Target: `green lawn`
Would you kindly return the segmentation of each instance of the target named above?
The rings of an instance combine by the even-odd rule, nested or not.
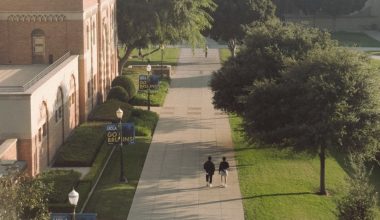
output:
[[[143,61],[139,58],[130,58],[128,61],[127,65],[146,65],[147,63],[147,59],[151,60],[150,61],[150,64],[153,65],[161,64],[161,50],[159,50],[154,53],[145,57]],[[163,65],[170,65],[175,66],[177,65],[180,52],[180,48],[165,48],[164,50],[163,61]],[[155,48],[151,48],[149,49],[143,49],[142,53],[144,54],[149,52],[153,50]],[[138,51],[139,50],[135,49],[132,54],[132,56],[136,56],[138,55]],[[121,49],[119,53],[124,53]]]
[[[313,156],[309,156],[305,154],[295,154],[289,149],[281,150],[273,148],[261,148],[256,146],[248,145],[241,130],[241,119],[237,117],[231,116],[230,121],[233,132],[233,139],[235,146],[235,150],[241,191],[244,198],[243,202],[246,219],[300,219],[304,220],[311,219],[336,219],[335,215],[336,209],[336,199],[344,193],[347,186],[345,180],[347,175],[337,160],[332,157],[328,157],[326,161],[326,183],[330,196],[320,196],[315,194],[319,188],[319,159]]]
[[[225,62],[231,55],[231,53],[229,49],[225,48],[220,48],[222,49],[219,49],[220,60],[221,62]]]
[[[332,38],[339,41],[339,42],[342,46],[346,46],[353,47],[351,46],[366,47],[380,47],[380,42],[374,39],[363,33],[342,32],[333,32],[335,33],[331,33]]]
[[[124,146],[124,158],[126,170],[126,175],[129,182],[128,184],[119,182],[120,170],[120,163],[119,148],[117,148],[105,170],[105,171],[99,183],[86,208],[85,212],[96,212],[97,214],[98,220],[108,220],[111,216],[113,220],[126,219],[133,200],[134,195],[140,176],[151,141],[151,139],[147,137],[139,137],[135,139],[137,143],[133,145]]]

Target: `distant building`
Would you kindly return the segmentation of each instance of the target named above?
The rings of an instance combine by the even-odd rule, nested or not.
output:
[[[367,0],[363,8],[359,10],[348,15],[339,16],[335,18],[333,18],[330,16],[322,13],[318,13],[314,15],[308,15],[303,13],[301,9],[297,8],[293,0],[273,0],[277,6],[278,10],[278,14],[283,20],[302,23],[304,24],[334,31],[352,31],[375,30],[380,30],[380,0]]]
[[[3,146],[0,150],[0,160],[7,160],[1,157],[2,153],[8,157],[11,153],[11,158],[26,161],[27,165],[27,172],[31,175],[37,174],[51,163],[57,150],[78,124],[86,120],[88,114],[98,103],[103,102],[110,88],[112,79],[117,75],[117,65],[116,0],[0,0],[0,142]],[[16,142],[3,141],[10,139]],[[3,143],[13,143],[8,146]]]

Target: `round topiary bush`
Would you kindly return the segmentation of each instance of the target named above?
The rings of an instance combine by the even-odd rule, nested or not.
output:
[[[112,87],[108,94],[107,99],[107,100],[116,99],[124,102],[128,102],[130,98],[128,93],[123,87],[119,86],[114,86],[116,87]]]
[[[136,89],[135,85],[133,81],[130,77],[122,75],[115,78],[112,82],[112,87],[120,86],[124,88],[128,93],[129,94],[129,98],[133,98],[136,94]]]

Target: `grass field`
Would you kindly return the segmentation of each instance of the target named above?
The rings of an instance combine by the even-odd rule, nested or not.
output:
[[[219,53],[221,62],[225,62],[231,55],[231,53],[229,49],[225,48],[221,48],[220,50],[219,48]]]
[[[161,50],[159,50],[154,53],[144,58],[144,60],[143,60],[139,58],[130,58],[128,61],[127,66],[130,65],[146,65],[147,63],[147,59],[149,59],[151,65],[156,65],[161,64]],[[175,66],[177,65],[180,52],[180,48],[166,48],[164,49],[163,60],[163,65],[170,65]],[[144,54],[149,52],[153,50],[154,48],[143,49],[142,53]],[[136,56],[138,55],[138,51],[139,50],[135,49],[132,54],[132,56]],[[121,54],[124,51],[120,51]]]
[[[319,159],[314,156],[310,156],[306,154],[294,154],[291,149],[286,149],[282,150],[271,148],[261,148],[257,146],[248,145],[241,130],[241,119],[237,117],[231,116],[230,121],[233,132],[233,136],[241,191],[244,198],[243,202],[246,220],[257,219],[263,220],[268,219],[335,219],[336,207],[335,201],[344,193],[347,186],[345,180],[348,176],[335,158],[329,156],[326,161],[326,185],[330,195],[328,196],[320,196],[315,194],[319,188]]]
[[[108,219],[119,220],[126,219],[133,200],[133,198],[149,147],[151,140],[152,139],[140,137],[136,139],[137,144],[125,146],[123,153],[126,170],[125,171],[129,183],[119,183],[120,169],[120,158],[119,149],[116,150],[107,166],[103,175],[97,187],[86,208],[85,212],[97,212],[97,220],[110,220]]]
[[[290,149],[282,149],[259,147],[255,145],[248,145],[241,127],[242,119],[231,115],[230,121],[235,149],[241,191],[244,199],[243,202],[246,219],[300,219],[304,220],[311,219],[337,219],[336,201],[347,192],[347,181],[349,169],[346,163],[344,153],[338,152],[330,152],[326,162],[326,186],[330,196],[320,196],[315,194],[319,188],[319,157],[303,154],[296,154]],[[380,167],[374,163],[369,166],[369,170],[373,168],[370,180],[372,185],[374,185],[377,192],[380,192]],[[378,199],[377,219],[380,219],[379,197]]]
[[[331,33],[332,38],[339,41],[339,42],[342,46],[355,47],[380,47],[380,42],[374,39],[363,33],[342,32],[341,32],[333,32],[335,33]]]

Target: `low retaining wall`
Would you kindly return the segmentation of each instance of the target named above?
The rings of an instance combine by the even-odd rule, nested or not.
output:
[[[162,65],[162,68],[161,65],[153,65],[151,66],[152,68],[151,73],[155,75],[160,75],[165,77],[169,77],[170,78],[172,74],[172,70],[171,65]],[[146,73],[146,65],[131,65],[127,67],[130,69],[141,71],[141,73]]]

